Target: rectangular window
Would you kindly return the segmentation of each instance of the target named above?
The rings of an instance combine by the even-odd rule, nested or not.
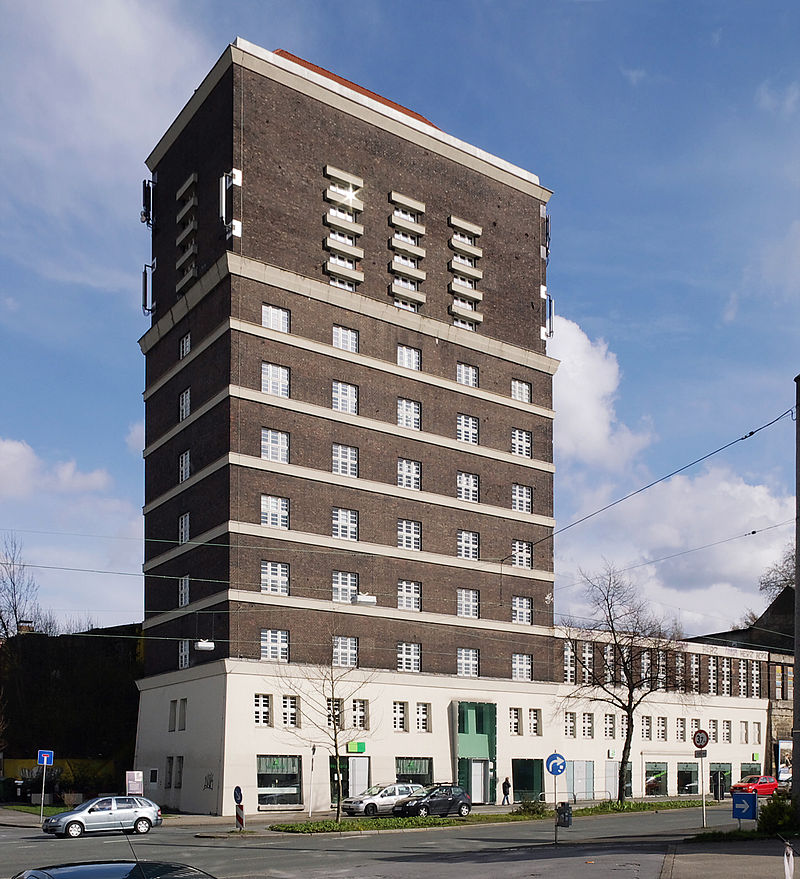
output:
[[[707,657],[708,665],[708,693],[711,695],[717,695],[718,691],[718,677],[717,679],[718,665],[717,658],[713,656]]]
[[[351,384],[339,381],[332,381],[332,410],[353,414],[358,414],[358,387]]]
[[[511,438],[511,452],[513,454],[530,458],[532,455],[532,435],[531,431],[513,428]]]
[[[261,495],[261,525],[283,529],[289,529],[289,499],[275,496]]]
[[[282,725],[285,727],[299,727],[298,697],[287,695],[282,696]]]
[[[652,716],[642,716],[641,721],[641,734],[643,740],[652,740]]]
[[[431,707],[430,703],[416,703],[416,727],[418,732],[431,732]]]
[[[421,670],[421,645],[418,643],[399,642],[397,646],[397,671],[418,672]]]
[[[728,744],[732,742],[732,722],[729,720],[724,720],[722,727],[722,742]]]
[[[406,368],[417,371],[421,369],[421,350],[417,348],[401,345],[397,345],[397,365]]]
[[[700,693],[700,657],[696,654],[691,654],[689,658],[690,684],[690,691],[694,693]]]
[[[616,715],[611,713],[606,713],[604,716],[604,737],[612,740],[616,738]]]
[[[476,474],[458,471],[457,476],[457,498],[463,500],[479,502],[479,476]]]
[[[397,486],[417,490],[421,490],[421,462],[402,458],[398,458],[397,463]]]
[[[261,560],[261,573],[260,584],[262,593],[289,595],[289,564],[275,561]]]
[[[353,723],[354,729],[369,729],[368,700],[364,699],[352,699]]]
[[[254,717],[256,726],[271,726],[272,720],[271,702],[272,698],[270,694],[262,694],[256,693],[254,696]]]
[[[479,677],[479,650],[474,648],[457,648],[457,672],[458,676],[471,677]]]
[[[261,459],[283,463],[289,463],[289,434],[285,432],[264,428],[262,428],[261,435]]]
[[[184,756],[176,756],[175,761],[174,788],[179,789],[182,787],[182,779],[184,763]]]
[[[656,717],[656,739],[659,741],[667,741],[667,718],[663,716]]]
[[[191,352],[191,334],[187,333],[179,340],[179,359],[182,360]]]
[[[266,304],[262,304],[262,326],[281,332],[288,333],[290,330],[290,313],[288,309]]]
[[[457,440],[473,444],[478,444],[479,440],[479,420],[477,417],[464,414],[458,414],[457,419],[456,436]]]
[[[528,513],[532,513],[532,487],[514,483],[512,487],[511,509],[517,511]]]
[[[415,313],[418,312],[418,306],[417,304],[401,298],[394,298],[394,306],[399,309]],[[399,278],[395,278],[394,283],[402,279]]]
[[[533,603],[532,598],[523,596],[512,596],[511,621],[528,625],[532,624],[532,605]]]
[[[719,742],[718,721],[715,719],[708,721],[708,728],[709,738],[710,742],[715,743]]]
[[[456,380],[458,383],[472,387],[479,387],[479,377],[478,368],[474,366],[462,363],[457,363]]]
[[[594,738],[594,714],[589,712],[584,712],[582,715],[582,737],[591,739]]]
[[[172,783],[173,772],[174,758],[171,756],[167,756],[166,761],[164,788],[172,788]]]
[[[748,721],[740,721],[740,744],[749,744],[749,726]]]
[[[541,709],[535,708],[530,708],[528,712],[528,734],[534,736],[538,736],[542,735],[542,730]]]
[[[532,560],[533,548],[531,542],[518,540],[512,540],[512,566],[528,568],[532,568]]]
[[[515,379],[512,379],[511,384],[511,395],[512,399],[526,403],[530,403],[532,398],[531,393],[531,384],[527,382]]]
[[[181,545],[187,543],[190,538],[190,515],[188,512],[179,516],[178,521],[178,544]]]
[[[457,615],[460,617],[468,617],[477,618],[480,616],[479,609],[480,602],[479,597],[480,594],[478,590],[458,588],[457,591]]]
[[[178,578],[178,606],[181,607],[187,606],[190,602],[190,579],[189,575],[184,575]]]
[[[750,695],[754,698],[759,698],[761,694],[761,667],[759,661],[753,660],[755,661],[751,661],[751,690]]]
[[[397,587],[397,605],[398,609],[417,611],[421,611],[421,583],[416,581],[404,580],[399,580]]]
[[[480,541],[479,532],[460,530],[457,533],[457,556],[462,558],[477,559],[479,558]]]
[[[333,602],[352,603],[358,594],[358,585],[359,581],[358,574],[352,572],[332,571],[332,598]]]
[[[509,731],[511,735],[522,735],[521,709],[517,707],[511,707],[509,710]]]
[[[421,403],[411,400],[403,398],[397,398],[397,425],[403,427],[415,430],[421,430]]]
[[[403,519],[397,519],[397,544],[399,548],[421,551],[421,522]]]
[[[358,511],[349,509],[338,508],[334,507],[332,510],[332,536],[347,540],[358,541]]]
[[[731,659],[728,657],[722,657],[722,682],[721,691],[723,696],[731,696]]]
[[[285,398],[290,397],[290,368],[271,363],[262,362],[261,389],[263,393]]]
[[[189,667],[189,649],[190,641],[187,639],[181,639],[178,643],[178,669],[185,669]]]
[[[783,700],[783,667],[780,665],[775,665],[775,684],[774,699]]]
[[[342,729],[343,700],[338,698],[326,698],[327,718],[327,725],[329,728]]]
[[[460,317],[453,317],[453,326],[474,332],[476,329],[475,323]]]
[[[576,684],[576,657],[574,647],[571,641],[565,641],[563,649],[563,677],[565,683],[572,684]]]
[[[190,387],[182,391],[179,397],[179,421],[185,420],[191,414],[191,396]]]
[[[261,660],[275,661],[280,662],[287,663],[289,659],[289,634],[288,630],[278,630],[262,629],[260,643],[261,648],[260,655]]]
[[[186,729],[187,715],[187,698],[183,698],[179,700],[178,711],[178,730],[182,731]]]
[[[398,731],[407,731],[407,703],[402,701],[393,701],[393,730]]]
[[[190,451],[187,450],[179,455],[179,468],[178,482],[181,483],[189,478],[191,474]]]
[[[686,718],[682,717],[676,718],[676,740],[680,742],[686,742]]]
[[[358,637],[352,637],[334,636],[333,641],[333,654],[332,664],[336,667],[357,667],[358,663]]]
[[[603,649],[603,681],[605,685],[613,684],[615,679],[615,672],[614,649],[613,644],[606,644]]]
[[[786,671],[786,696],[787,700],[793,700],[793,666],[787,666]]]
[[[332,473],[354,477],[358,477],[359,473],[359,449],[355,447],[334,443],[332,446]]]
[[[593,682],[594,662],[594,646],[592,642],[584,642],[581,647],[581,656],[580,658],[582,683],[586,684]]]
[[[532,680],[532,657],[530,654],[512,653],[512,680],[524,680],[528,681]]]
[[[171,700],[169,704],[169,708],[168,731],[175,731],[176,727],[177,705],[177,700]]]
[[[564,733],[565,737],[572,738],[576,737],[576,712],[565,711]]]
[[[747,661],[743,659],[739,659],[739,697],[747,697]]]
[[[333,346],[339,349],[355,353],[359,352],[359,335],[358,331],[348,328],[342,326],[334,325],[332,332],[332,342]]]
[[[753,736],[753,740],[752,744],[757,745],[762,745],[761,734],[761,722],[754,721],[752,730]]]

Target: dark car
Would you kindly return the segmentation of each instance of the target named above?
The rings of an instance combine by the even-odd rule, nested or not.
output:
[[[149,861],[120,860],[71,863],[47,866],[25,870],[16,874],[12,879],[215,879],[209,874],[191,866],[176,863]]]
[[[764,776],[752,775],[743,778],[738,782],[732,785],[730,789],[731,793],[755,793],[760,796],[770,796],[778,789],[778,782],[776,778],[772,776]]]
[[[430,815],[446,815],[454,813],[464,818],[471,812],[471,798],[461,787],[448,783],[440,783],[428,786],[410,797],[398,801],[394,806],[392,811],[395,816],[415,816],[424,817]]]

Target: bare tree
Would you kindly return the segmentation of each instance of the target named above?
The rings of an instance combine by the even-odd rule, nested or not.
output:
[[[10,532],[4,535],[0,555],[0,638],[7,639],[12,637],[20,631],[20,624],[28,622],[35,628],[38,624],[46,621],[49,625],[52,621],[52,614],[47,615],[42,612],[37,600],[39,586],[23,560],[22,545],[14,533]]]
[[[626,720],[625,736],[618,774],[617,799],[621,805],[626,799],[626,776],[630,755],[636,710],[655,691],[684,688],[684,663],[677,624],[654,613],[637,588],[610,564],[600,574],[592,575],[581,572],[585,585],[585,595],[591,611],[592,623],[589,627],[569,621],[565,624],[565,670],[574,688],[567,698],[604,703],[621,711]]]
[[[794,541],[790,541],[785,548],[780,560],[769,567],[759,579],[759,590],[764,593],[771,602],[788,586],[794,588],[795,584],[795,554],[796,550]]]

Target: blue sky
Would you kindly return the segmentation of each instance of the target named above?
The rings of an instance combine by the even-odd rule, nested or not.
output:
[[[0,237],[0,342],[5,375],[0,420],[0,531],[16,531],[41,586],[40,601],[62,617],[92,617],[102,625],[141,618],[141,438],[143,363],[136,341],[149,325],[140,310],[140,271],[149,254],[149,237],[137,218],[145,157],[226,46],[237,34],[268,49],[284,48],[424,114],[441,128],[538,174],[554,195],[549,205],[553,236],[548,281],[558,315],[551,353],[563,361],[556,379],[556,509],[559,527],[751,431],[793,406],[800,318],[800,6],[793,2],[554,0],[314,2],[66,2],[4,3],[0,51],[0,161],[4,225]],[[678,615],[688,632],[726,628],[748,608],[761,608],[756,579],[791,537],[794,512],[794,422],[788,417],[753,438],[556,538],[557,611],[581,613],[578,570],[595,571],[608,559],[628,573],[659,608]],[[720,541],[729,542],[658,563],[642,564]]]

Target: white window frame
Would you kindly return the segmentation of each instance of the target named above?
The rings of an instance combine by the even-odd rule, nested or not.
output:
[[[178,481],[180,484],[190,478],[191,472],[191,463],[190,450],[186,450],[179,455],[178,470],[179,468]]]
[[[461,558],[476,559],[480,559],[480,536],[479,532],[463,530],[457,530],[457,557]]]
[[[261,392],[270,395],[283,398],[289,398],[290,394],[290,369],[284,366],[268,362],[262,362],[261,379]]]
[[[279,332],[290,333],[290,311],[285,308],[264,303],[262,306],[262,315],[261,319],[262,327],[268,328]]]
[[[189,653],[190,645],[189,639],[180,639],[178,642],[178,669],[181,670],[188,668],[190,663]]]
[[[401,579],[397,585],[397,605],[398,609],[417,611],[421,611],[421,590],[422,586],[421,582]]]
[[[511,379],[511,398],[517,401],[527,403],[531,403],[532,399],[532,386],[530,382],[528,382],[516,379]]]
[[[358,594],[359,584],[359,575],[354,572],[341,571],[333,570],[331,576],[331,593],[332,601],[340,603],[352,603]]]
[[[582,712],[582,738],[593,739],[594,737],[594,714],[591,712]]]
[[[178,579],[177,601],[178,607],[186,607],[190,602],[190,578],[188,574],[180,577]]]
[[[357,510],[343,508],[333,507],[331,516],[332,528],[331,532],[332,537],[346,540],[357,541],[359,530],[359,515]]]
[[[289,659],[289,630],[284,630],[262,629],[260,639],[261,648],[260,651],[260,657],[262,661],[271,661],[284,663],[288,663]]]
[[[531,681],[533,673],[533,660],[531,654],[516,653],[512,653],[512,680],[518,680]]]
[[[179,421],[182,421],[189,417],[191,413],[191,388],[186,388],[179,394]]]
[[[509,707],[509,735],[516,736],[522,735],[522,712],[520,707]]]
[[[457,616],[471,618],[480,618],[480,590],[464,588],[457,588]]]
[[[261,433],[261,459],[281,463],[289,463],[289,448],[290,438],[288,432],[276,430],[269,428],[262,428]]]
[[[292,695],[282,695],[282,712],[281,717],[283,726],[287,728],[296,728],[300,726],[299,697]]]
[[[331,472],[335,474],[355,477],[359,477],[359,448],[337,443],[332,443],[332,463]]]
[[[527,513],[531,513],[532,509],[533,487],[528,485],[512,483],[511,510]]]
[[[520,456],[530,458],[532,457],[532,432],[528,430],[517,428],[512,428],[511,437],[511,453]]]
[[[403,458],[397,458],[397,486],[415,490],[421,490],[421,462]]]
[[[532,736],[542,736],[542,723],[541,708],[528,708],[528,734]]]
[[[397,671],[413,672],[417,673],[421,671],[421,644],[408,642],[398,642],[397,647]]]
[[[577,721],[576,712],[566,711],[564,717],[564,736],[567,738],[577,738]]]
[[[397,519],[397,547],[417,551],[421,550],[421,522],[415,520]]]
[[[358,667],[358,638],[347,636],[334,636],[332,640],[332,666],[339,667],[353,668]]]
[[[421,349],[410,346],[399,344],[397,346],[397,365],[412,370],[417,371],[421,370]]]
[[[288,563],[268,560],[261,560],[260,577],[260,588],[262,593],[288,595],[290,590],[289,588],[290,578],[290,567]]]
[[[182,545],[190,541],[190,513],[187,512],[180,515],[178,519],[178,539],[177,541],[178,545]]]
[[[462,413],[458,413],[456,427],[456,439],[470,444],[479,444],[479,419],[478,417]]]
[[[414,430],[421,430],[421,402],[403,398],[397,398],[397,424],[399,426]]]
[[[612,713],[606,713],[604,716],[604,738],[612,740],[616,739],[616,715]]]
[[[478,367],[457,361],[456,376],[456,381],[460,384],[471,387],[479,387],[479,371]]]
[[[191,333],[187,333],[179,339],[179,360],[184,359],[191,352]]]
[[[392,725],[393,731],[399,732],[403,732],[407,731],[408,703],[400,700],[394,700],[392,704]]]
[[[533,621],[533,598],[526,596],[512,596],[511,611],[511,621],[520,624],[531,625]]]
[[[339,325],[333,325],[332,330],[332,344],[335,348],[353,353],[358,353],[359,349],[359,331]]]
[[[333,410],[350,414],[358,414],[359,404],[359,391],[358,386],[345,382],[337,380],[332,380],[332,389],[331,406]]]
[[[423,732],[428,733],[432,731],[431,718],[431,703],[419,702],[416,705],[416,728],[418,732]]]
[[[480,498],[480,485],[479,474],[457,471],[457,486],[456,497],[461,500],[479,502]]]
[[[355,697],[352,701],[353,725],[354,729],[369,729],[369,700]]]
[[[268,495],[261,495],[261,525],[285,530],[289,530],[289,524],[290,502],[288,498]]]
[[[512,542],[511,562],[513,567],[518,567],[532,569],[533,565],[533,544],[529,541],[514,539]]]
[[[272,698],[271,694],[254,693],[254,722],[256,726],[272,727]]]
[[[476,648],[459,648],[457,650],[457,675],[463,677],[471,677],[475,678],[479,677],[480,669],[480,651]]]

